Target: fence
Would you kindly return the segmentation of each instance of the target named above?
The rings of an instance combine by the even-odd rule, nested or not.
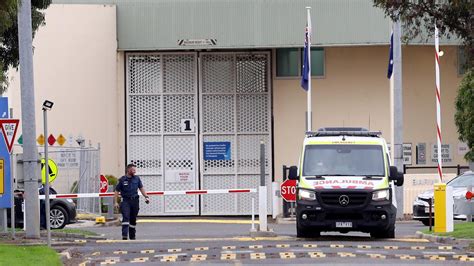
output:
[[[63,147],[49,146],[48,157],[56,163],[57,167],[57,177],[51,184],[58,194],[71,193],[90,193],[99,192],[100,180],[100,147]],[[96,198],[81,198],[76,201],[77,210],[81,212],[94,213],[100,213],[100,199]],[[16,167],[15,173],[18,173],[20,182],[18,184],[18,188],[22,188],[21,176],[23,171],[20,167],[24,166],[20,163],[15,163]],[[39,145],[38,149],[40,157],[44,159],[43,147]],[[16,162],[21,162],[21,154],[16,154]]]

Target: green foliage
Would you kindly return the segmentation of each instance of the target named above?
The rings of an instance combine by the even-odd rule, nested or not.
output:
[[[445,233],[438,233],[430,232],[428,228],[422,231],[422,232],[426,234],[433,234],[441,236],[448,236],[457,238],[462,239],[474,239],[474,222],[463,222],[461,223],[455,223],[453,232]]]
[[[56,251],[46,246],[26,246],[6,245],[0,244],[0,265],[12,265],[33,266],[48,265],[46,266],[62,265],[60,258]]]
[[[0,0],[0,94],[7,90],[8,82],[7,75],[6,73],[10,67],[17,68],[19,64],[18,32],[17,13],[18,10],[17,5],[17,0]],[[32,19],[32,35],[34,36],[40,26],[45,24],[45,17],[43,11],[51,4],[51,0],[31,0],[32,12],[31,11]]]
[[[440,34],[444,34],[448,36],[456,36],[462,39],[468,59],[466,68],[472,67],[474,63],[474,36],[473,32],[474,24],[474,1],[470,0],[422,1],[379,0],[373,0],[375,6],[383,9],[386,15],[391,17],[394,20],[398,20],[398,13],[401,20],[405,25],[404,32],[407,41],[415,37],[423,37],[423,29],[426,28],[431,37],[434,33],[434,24],[438,27]]]
[[[461,83],[456,100],[455,104],[456,108],[455,119],[455,123],[458,129],[459,137],[460,140],[467,143],[469,149],[464,158],[469,161],[474,161],[474,68],[470,68],[465,74]]]
[[[116,186],[118,182],[118,178],[113,175],[107,175],[105,176],[107,179],[110,187],[111,186]]]

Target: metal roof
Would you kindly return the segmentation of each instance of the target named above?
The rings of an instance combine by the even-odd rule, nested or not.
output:
[[[216,49],[259,48],[288,47],[303,47],[304,31],[306,23],[306,5],[311,7],[313,33],[312,44],[316,46],[387,45],[389,40],[390,28],[389,18],[385,18],[383,10],[373,7],[372,0],[53,0],[53,4],[111,4],[117,6],[117,26],[118,50]],[[188,46],[182,46],[178,45],[179,40],[201,41],[206,40],[207,44]],[[444,40],[444,44],[457,44],[458,40]]]

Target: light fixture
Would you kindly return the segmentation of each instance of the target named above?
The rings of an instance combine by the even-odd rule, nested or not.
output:
[[[51,110],[54,104],[54,103],[48,100],[45,100],[42,106],[42,110],[46,111]]]

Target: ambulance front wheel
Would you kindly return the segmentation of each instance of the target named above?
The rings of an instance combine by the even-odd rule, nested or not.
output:
[[[305,227],[300,224],[299,219],[297,219],[297,237],[300,238],[313,238],[320,237],[320,231],[314,229],[309,227]]]

